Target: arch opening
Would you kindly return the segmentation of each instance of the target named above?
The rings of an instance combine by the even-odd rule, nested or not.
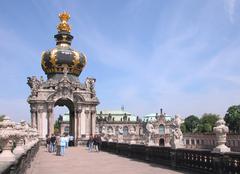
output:
[[[61,98],[55,102],[53,110],[55,116],[56,113],[58,116],[57,121],[55,121],[55,123],[58,122],[59,124],[59,128],[58,130],[56,129],[57,132],[55,133],[58,133],[62,135],[70,135],[76,138],[76,128],[74,108],[74,104],[71,100],[67,99],[63,99]]]

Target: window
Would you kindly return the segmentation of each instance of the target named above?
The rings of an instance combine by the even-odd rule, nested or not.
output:
[[[160,125],[159,128],[159,134],[161,135],[165,134],[165,129],[164,125]]]

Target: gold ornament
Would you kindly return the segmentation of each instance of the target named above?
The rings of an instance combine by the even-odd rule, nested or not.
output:
[[[62,31],[70,32],[71,30],[71,29],[70,25],[66,22],[70,19],[70,15],[66,12],[62,12],[64,13],[60,13],[59,16],[61,22],[58,24],[57,28],[59,32]]]

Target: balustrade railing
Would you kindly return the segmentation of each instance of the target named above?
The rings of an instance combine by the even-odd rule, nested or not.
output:
[[[39,149],[40,143],[38,139],[38,134],[36,129],[35,128],[31,128],[25,121],[21,121],[20,123],[16,123],[12,121],[9,117],[4,117],[2,122],[0,122],[0,173],[3,174],[24,174],[31,164],[31,162],[34,158]]]
[[[167,147],[149,146],[133,144],[127,144],[111,142],[102,142],[102,150],[108,152],[113,153],[127,157],[144,161],[164,165],[170,167],[174,169],[186,170],[192,173],[204,173],[208,174],[212,173],[219,174],[240,174],[240,153],[233,152],[221,153],[215,153],[208,150],[179,149],[172,149],[171,147]]]

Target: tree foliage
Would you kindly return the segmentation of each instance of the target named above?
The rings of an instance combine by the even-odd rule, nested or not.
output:
[[[0,115],[0,122],[4,120],[2,119],[6,116],[4,115]]]
[[[230,131],[232,132],[239,133],[240,131],[240,105],[234,105],[229,107],[225,116],[224,119],[226,122],[228,126]]]
[[[213,128],[214,127],[216,122],[219,118],[219,116],[215,114],[210,113],[206,113],[199,119],[198,117],[194,115],[190,115],[189,117],[185,118],[184,124],[181,125],[181,129],[183,133],[191,133],[200,132],[198,133],[212,132]]]
[[[59,133],[60,131],[60,124],[59,120],[56,120],[54,126],[54,133]]]
[[[197,127],[200,122],[199,118],[198,117],[194,115],[191,115],[186,118],[185,119],[184,123],[186,132],[188,132],[192,133],[197,131]]]
[[[212,132],[216,122],[219,118],[219,115],[214,114],[210,113],[207,113],[203,114],[203,115],[200,120],[200,123],[198,127],[198,132],[204,133],[205,132]]]
[[[182,132],[183,133],[187,133],[186,126],[185,122],[184,124],[183,122],[180,127],[180,128]]]

